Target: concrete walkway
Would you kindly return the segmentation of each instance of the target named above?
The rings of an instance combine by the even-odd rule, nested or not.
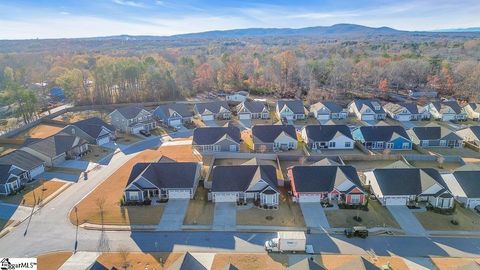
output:
[[[224,202],[218,202],[220,203],[215,203],[214,214],[212,229],[216,231],[236,231],[236,203]]]
[[[90,269],[90,268],[96,261],[96,260],[100,254],[101,253],[93,252],[77,252],[70,257],[59,269],[60,270],[85,270]]]
[[[167,203],[163,213],[159,224],[157,228],[158,231],[180,231],[183,224],[183,222],[189,203],[189,199],[170,199]]]
[[[325,231],[329,230],[330,228],[324,209],[320,204],[321,203],[300,203],[300,205],[305,221],[307,227],[312,228],[319,228]]]
[[[400,206],[387,206],[387,208],[405,233],[408,235],[421,236],[426,236],[426,231],[409,208],[408,207],[399,205]]]

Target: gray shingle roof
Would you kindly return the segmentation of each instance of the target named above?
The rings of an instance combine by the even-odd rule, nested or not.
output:
[[[84,140],[79,137],[64,133],[58,133],[56,134],[41,140],[32,143],[26,146],[27,147],[45,155],[49,157],[55,157],[59,155],[68,151],[77,146],[87,143],[88,142]]]
[[[36,168],[44,163],[42,160],[22,150],[16,150],[14,151],[1,157],[0,158],[0,164],[12,164],[24,170],[28,171]]]
[[[391,141],[392,137],[395,133],[409,140],[411,140],[410,139],[407,133],[403,127],[399,126],[363,126],[359,128],[365,141]]]
[[[353,101],[355,105],[360,112],[361,109],[363,105],[368,106],[374,113],[381,114],[386,113],[381,105],[381,103],[379,100],[371,99],[373,100],[367,99],[357,99]],[[374,104],[374,103],[378,103],[379,107],[379,110],[376,110]]]
[[[331,192],[334,188],[342,183],[346,180],[350,181],[363,191],[363,189],[355,167],[349,166],[294,166],[288,169],[292,172],[293,177],[292,181],[294,182],[296,191],[301,192]]]
[[[314,141],[329,141],[333,139],[337,133],[338,132],[351,139],[353,139],[351,132],[349,127],[345,125],[308,125],[304,127],[308,138]]]
[[[174,112],[177,112],[180,116],[185,117],[191,117],[193,116],[193,112],[189,110],[187,105],[182,103],[167,103],[169,104],[164,104],[160,105],[154,110],[153,114],[160,118],[165,120],[166,119],[172,116]]]
[[[214,102],[199,103],[195,104],[196,110],[197,108],[198,113],[202,114],[205,110],[209,110],[211,112],[215,114],[219,113],[221,108],[222,107],[228,110],[230,110],[227,102],[225,101],[212,101]]]
[[[277,101],[277,103],[279,110],[281,110],[284,106],[285,104],[293,113],[298,114],[304,114],[305,112],[305,108],[302,101],[297,99],[282,99]]]
[[[116,110],[127,119],[132,119],[136,117],[142,110],[144,110],[143,108],[136,106],[124,106],[126,107],[117,108]]]
[[[402,112],[404,108],[408,110],[411,114],[417,114],[419,113],[418,106],[416,103],[411,102],[395,103],[390,103],[392,102],[388,103],[383,106],[385,110],[395,114],[400,113]]]
[[[442,190],[447,190],[445,182],[437,170],[430,168],[425,168],[421,169],[417,168],[384,168],[380,169],[375,169],[373,172],[376,178],[378,184],[384,196],[385,195],[418,195],[426,191],[428,188],[437,183],[444,188]]]
[[[227,165],[223,166],[215,166],[212,170],[212,192],[245,192],[255,185],[261,178],[272,188],[276,190],[277,182],[276,170],[274,166],[270,165],[238,165],[230,166]]]
[[[12,173],[11,172],[12,165],[10,165],[0,164],[0,184],[4,184],[10,181],[7,180],[9,180]]]
[[[462,112],[462,108],[460,106],[457,101],[445,101],[443,102],[432,102],[432,103],[437,110],[437,111],[442,112],[443,112],[445,107],[450,107],[456,114],[460,114]]]
[[[266,106],[263,102],[259,101],[245,101],[238,105],[239,106],[244,105],[246,109],[252,113],[261,113],[266,107]]]
[[[453,174],[455,178],[465,193],[469,198],[480,198],[480,171],[455,171]]]
[[[273,142],[283,131],[291,137],[295,139],[297,138],[295,127],[292,125],[254,125],[251,130],[252,130],[252,134],[255,142],[259,141],[257,142],[268,143],[273,143]]]
[[[332,101],[321,101],[323,102],[318,102],[312,105],[311,104],[310,111],[312,111],[310,112],[317,111],[323,107],[324,107],[328,108],[331,113],[339,113],[343,111],[344,110],[341,106],[336,103]]]
[[[70,125],[72,125],[77,127],[86,133],[90,136],[95,139],[97,139],[101,132],[103,127],[107,129],[111,132],[115,132],[115,128],[113,126],[106,123],[104,121],[97,117],[93,117],[87,119],[75,122]]]
[[[304,259],[288,267],[287,266],[287,270],[323,270],[327,269],[323,267],[316,262],[307,258]]]
[[[438,127],[429,126],[425,126],[427,127],[414,127],[411,129],[412,131],[419,140],[439,140],[443,139],[454,140],[461,140],[463,139],[452,131],[444,127],[436,126]]]
[[[239,128],[232,125],[225,127],[204,127],[196,128],[193,133],[193,141],[192,141],[194,145],[211,145],[217,142],[218,140],[226,135],[230,138],[237,143],[240,143],[240,132]]]
[[[173,188],[186,189],[194,187],[195,177],[197,171],[198,163],[192,162],[163,162],[159,163],[138,163],[133,167],[128,180],[127,187],[130,184],[141,175],[143,177],[159,188]]]

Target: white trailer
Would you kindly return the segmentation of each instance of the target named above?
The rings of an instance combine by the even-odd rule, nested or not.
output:
[[[306,237],[304,232],[298,231],[284,231],[282,232],[278,232],[277,237],[265,242],[265,249],[269,252],[306,252]]]

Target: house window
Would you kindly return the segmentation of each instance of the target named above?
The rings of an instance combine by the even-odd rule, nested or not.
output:
[[[410,149],[410,143],[403,143],[402,145],[402,149]]]
[[[129,192],[129,199],[134,201],[138,201],[139,199],[138,192]]]
[[[294,142],[289,142],[289,148],[294,148]]]
[[[446,146],[446,140],[440,140],[440,146]]]
[[[336,144],[336,142],[329,142],[329,147],[331,148],[335,148]]]
[[[351,142],[345,142],[345,146],[346,148],[350,148],[351,146]]]
[[[359,204],[360,202],[360,195],[351,195],[351,204]]]
[[[428,140],[425,140],[421,141],[421,146],[426,147],[430,146],[429,145],[429,141]]]

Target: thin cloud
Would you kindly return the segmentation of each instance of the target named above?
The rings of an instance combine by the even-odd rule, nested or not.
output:
[[[145,7],[145,5],[143,3],[129,0],[113,0],[112,2],[119,5],[134,7]]]

